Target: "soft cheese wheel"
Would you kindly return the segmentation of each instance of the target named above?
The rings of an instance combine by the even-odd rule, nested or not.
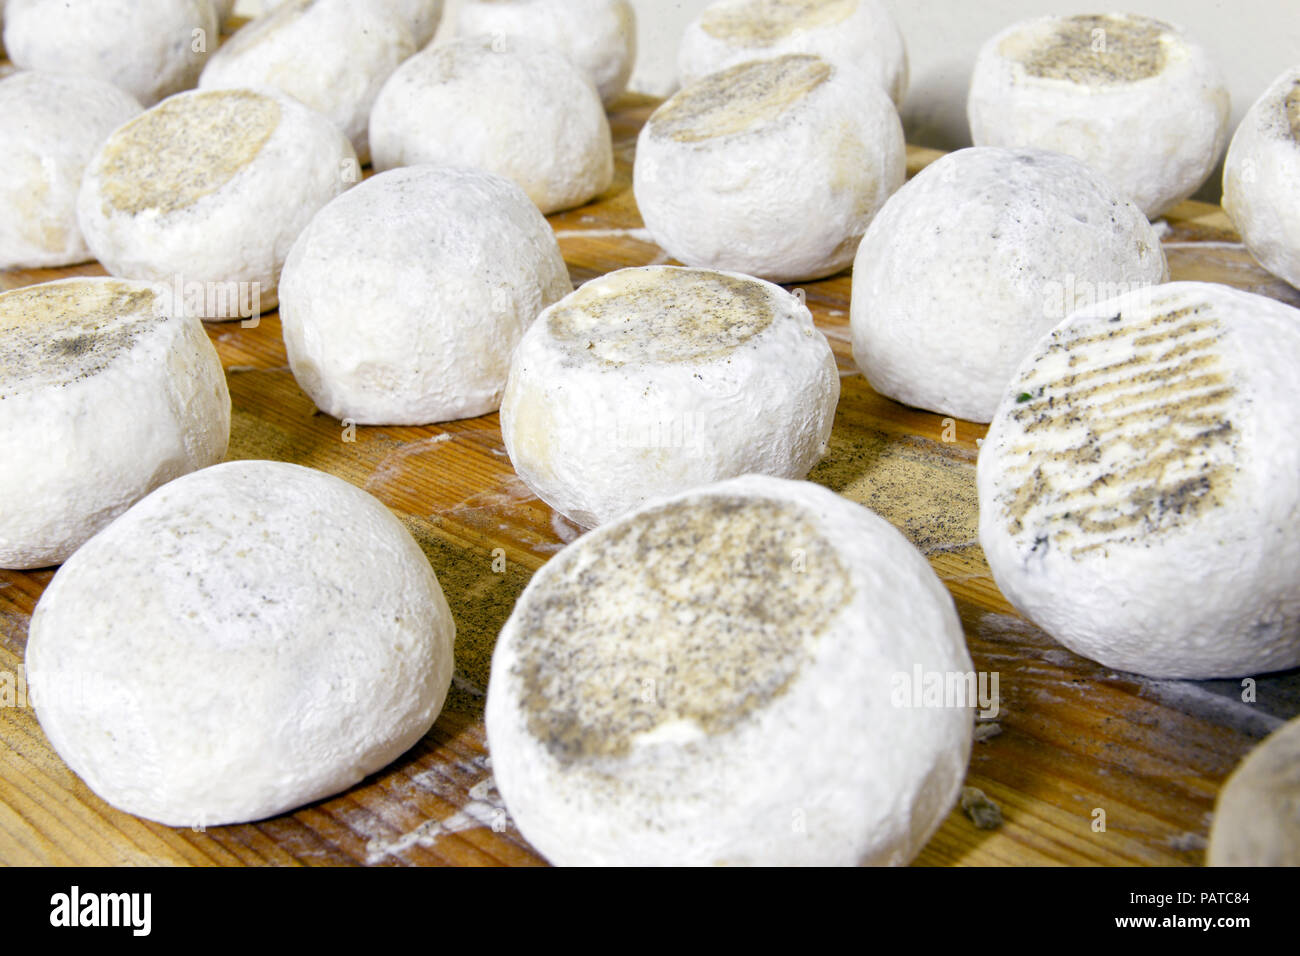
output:
[[[908,84],[908,66],[903,37],[887,6],[880,0],[720,0],[710,4],[686,28],[677,57],[681,84],[688,86],[704,76],[746,61],[795,53],[816,54],[830,61],[854,67],[901,105]]]
[[[1158,236],[1140,211],[1079,160],[1042,150],[1007,150],[987,147],[961,150],[935,161],[889,199],[864,236],[854,263],[851,312],[854,359],[875,390],[903,403],[977,422],[989,422],[1017,365],[1035,342],[1077,307],[1167,279],[1168,271]]]
[[[371,113],[370,139],[374,166],[378,171],[421,163],[472,166],[515,180],[545,214],[583,204],[609,187],[613,177],[612,139],[608,122],[595,87],[587,76],[560,53],[519,39],[496,37],[458,40],[430,47],[405,62],[386,83]]]
[[[1248,112],[1233,137],[1225,163],[1223,183],[1223,205],[1252,255],[1267,269],[1300,289],[1300,67],[1293,68],[1278,78]]]
[[[21,71],[0,80],[0,209],[0,269],[66,266],[92,258],[77,223],[76,202],[84,170],[101,145],[116,128],[141,112],[141,107],[129,94],[106,82],[88,76]]]
[[[462,37],[517,37],[535,40],[561,52],[587,73],[595,84],[605,105],[611,104],[626,88],[636,57],[636,30],[635,13],[629,0],[468,0],[457,11],[456,34]]]
[[[738,271],[781,283],[828,276],[850,265],[864,231],[884,202],[905,180],[906,164],[902,126],[893,105],[882,92],[855,79],[852,68],[804,54],[745,63],[708,76],[677,93],[652,114],[639,136],[634,172],[635,198],[648,230],[665,250],[687,265]]]
[[[504,444],[518,476],[543,500],[581,526],[592,527],[657,496],[750,472],[802,479],[827,450],[840,387],[834,355],[801,299],[774,285],[740,274],[670,267],[644,267],[616,271],[588,283],[547,310],[526,333],[514,354],[500,416]]]
[[[1101,172],[1124,197],[1133,199],[1148,217],[1157,217],[1196,191],[1212,172],[1226,141],[1230,99],[1221,74],[1204,49],[1177,27],[1139,15],[1114,14],[1098,16],[1042,17],[1017,23],[988,40],[977,57],[967,105],[972,138],[976,146],[1035,147],[1071,154]]]
[[[454,627],[448,606],[428,560],[402,523],[373,497],[336,477],[292,464],[242,460],[215,466],[171,483],[147,497],[84,546],[54,577],[32,616],[25,660],[40,724],[57,753],[102,799],[121,810],[171,826],[219,825],[266,818],[341,791],[394,760],[427,733],[442,707],[452,674]]]
[[[573,289],[553,231],[536,207],[515,183],[479,170],[421,165],[381,173],[335,200],[318,214],[293,247],[282,277],[280,313],[289,362],[301,387],[324,412],[362,424],[424,424],[487,414],[498,409],[515,345],[540,312]]]
[[[251,87],[276,90],[295,98],[330,118],[349,138],[362,163],[369,159],[368,128],[370,110],[384,83],[399,65],[419,48],[408,23],[391,6],[378,0],[289,0],[269,15],[246,25],[209,59],[198,82],[202,89]]]
[[[899,686],[915,674],[971,675],[972,667],[952,600],[922,555],[881,517],[815,484],[748,475],[650,504],[572,543],[533,577],[496,642],[486,706],[486,725],[495,779],[515,824],[552,863],[571,865],[904,865],[915,857],[949,811],[965,776],[972,735],[972,711],[955,700],[919,707]]]
[[[1229,777],[1217,799],[1207,852],[1207,864],[1211,866],[1300,866],[1300,718],[1296,718],[1277,730],[1251,752]]]
[[[1068,648],[1112,668],[1165,678],[1227,678],[1300,665],[1300,450],[1294,439],[1294,411],[1300,401],[1300,311],[1273,300],[1215,284],[1178,282],[1132,293],[1078,311],[1040,342],[1016,372],[983,443],[978,465],[981,543],[1000,589],[1017,608]]]
[[[24,69],[83,73],[115,84],[147,107],[174,93],[194,86],[208,54],[217,48],[220,28],[212,0],[8,0],[5,13],[4,46],[13,62]]]
[[[198,321],[177,314],[146,284],[103,278],[77,278],[36,285],[0,295],[0,482],[0,568],[35,568],[61,563],[88,538],[152,489],[181,475],[219,462],[226,452],[230,425],[230,401],[219,357]]]
[[[111,274],[163,283],[182,290],[188,310],[207,319],[247,318],[246,306],[255,303],[263,310],[275,307],[278,276],[294,240],[319,209],[359,177],[356,155],[346,137],[324,116],[286,96],[246,90],[189,91],[172,97],[115,131],[86,170],[78,202],[78,219],[90,249]]]

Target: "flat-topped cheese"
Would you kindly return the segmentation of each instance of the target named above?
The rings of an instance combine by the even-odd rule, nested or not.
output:
[[[988,40],[976,56],[967,107],[974,145],[1048,149],[1076,157],[1101,173],[1123,197],[1131,199],[1153,219],[1194,193],[1214,168],[1226,141],[1230,99],[1222,76],[1204,49],[1176,26],[1136,15],[1110,14],[1065,17],[1047,16],[1017,22]]]
[[[202,319],[249,319],[276,305],[279,274],[293,241],[321,207],[361,178],[356,154],[346,137],[327,117],[282,94],[243,89],[190,91],[171,97],[111,134],[87,168],[77,202],[78,220],[91,251],[112,275],[158,283],[174,290],[172,297]]]
[[[589,283],[543,312],[515,349],[501,411],[502,436],[516,472],[542,499],[579,524],[591,527],[638,505],[650,497],[749,472],[801,479],[825,453],[839,393],[839,378],[832,352],[801,300],[778,287],[748,276],[672,267],[619,270]]]
[[[689,86],[706,75],[748,61],[799,53],[813,54],[835,64],[854,68],[856,77],[885,91],[897,105],[901,103],[907,87],[908,67],[902,35],[888,8],[878,0],[717,0],[709,5],[686,27],[679,50],[678,65],[682,85]]]
[[[938,701],[919,708],[893,694],[902,673],[973,674],[952,602],[923,557],[880,517],[816,485],[750,475],[653,502],[577,540],[534,576],[497,640],[485,715],[495,777],[513,819],[532,844],[553,863],[587,865],[904,864],[914,857],[952,805],[964,774],[973,726],[968,703]]]
[[[779,282],[801,281],[832,274],[848,265],[874,213],[905,178],[905,152],[900,119],[887,97],[857,76],[855,68],[806,54],[790,54],[731,66],[683,88],[652,114],[639,135],[633,185],[638,207],[652,236],[666,251],[687,265],[737,271]]]
[[[246,90],[229,90],[166,100],[117,131],[99,154],[95,172],[103,179],[103,204],[105,216],[118,211],[134,215],[149,210],[165,214],[180,210],[221,189],[255,160],[280,124],[281,107],[274,99]],[[186,145],[184,152],[173,147],[182,143]]]
[[[1292,369],[1300,358],[1300,312],[1268,298],[1213,284],[1179,282],[1127,294],[1077,311],[1031,350],[1008,386],[981,449],[978,472],[981,542],[999,587],[1013,604],[1067,647],[1111,667],[1162,677],[1205,678],[1253,674],[1300,665],[1300,580],[1292,573],[1300,551],[1300,451],[1285,440],[1291,408],[1300,395]]]
[[[138,499],[175,477],[221,460],[229,438],[230,400],[219,358],[198,321],[173,311],[170,300],[147,284],[107,278],[78,278],[35,285],[0,295],[0,446],[13,451],[0,458],[0,567],[27,568],[57,564]]]
[[[1166,68],[1166,44],[1178,41],[1168,24],[1146,17],[1113,14],[1069,16],[1053,21],[1045,32],[1017,32],[1005,37],[997,48],[1001,55],[1022,65],[1026,74],[1037,78],[1061,80],[1090,86],[1132,83],[1156,76]]]

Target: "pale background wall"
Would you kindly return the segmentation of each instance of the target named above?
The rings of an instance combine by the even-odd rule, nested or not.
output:
[[[1118,9],[1157,17],[1180,25],[1209,49],[1227,78],[1233,104],[1231,128],[1276,75],[1300,62],[1300,0],[1123,0],[1092,5],[1083,0],[892,0],[885,0],[901,26],[909,53],[911,81],[902,112],[909,142],[948,149],[970,145],[964,107],[969,76],[978,47],[990,36],[1016,20],[1043,14],[1095,13]],[[631,83],[634,90],[664,96],[675,87],[675,52],[683,28],[709,0],[632,0],[638,15],[639,58]],[[239,8],[254,13],[263,0],[240,0]],[[452,15],[461,0],[447,0],[446,10]],[[1205,196],[1211,197],[1216,177]]]

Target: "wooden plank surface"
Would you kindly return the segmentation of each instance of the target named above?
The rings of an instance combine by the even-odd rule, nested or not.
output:
[[[207,326],[227,372],[234,410],[230,458],[274,458],[325,470],[368,490],[401,516],[423,546],[446,591],[458,626],[456,678],[446,708],[429,734],[399,761],[342,794],[272,820],[203,830],[168,828],[118,812],[99,799],[53,754],[22,692],[22,657],[30,615],[53,571],[0,572],[0,788],[0,864],[338,865],[536,865],[543,862],[514,828],[493,789],[481,711],[493,641],[530,575],[580,531],[529,493],[510,468],[495,415],[433,427],[347,428],[314,408],[290,375],[275,314],[251,329],[234,322]],[[922,549],[955,597],[977,669],[999,673],[1001,711],[974,746],[968,781],[1000,806],[1005,821],[998,830],[980,830],[956,808],[917,860],[930,865],[1077,864],[1199,864],[1202,860],[1215,795],[1227,774],[1260,738],[1300,710],[1300,678],[1295,672],[1259,678],[1255,703],[1243,703],[1238,681],[1160,682],[1111,671],[1069,653],[1015,613],[995,587],[976,539],[975,458],[984,427],[905,408],[874,393],[851,363],[848,330],[850,278],[842,275],[802,286],[817,322],[837,353],[843,386],[830,452],[810,478],[881,512]],[[616,184],[597,202],[550,218],[575,284],[617,268],[670,261],[643,231],[629,184],[636,134],[654,103],[626,97],[612,116],[618,161]],[[1222,281],[1300,305],[1300,295],[1253,264],[1219,208],[1189,201],[1172,213],[1165,241],[1174,278]],[[66,269],[0,272],[0,290],[68,276],[103,274],[97,264]],[[942,154],[912,147],[909,174]]]

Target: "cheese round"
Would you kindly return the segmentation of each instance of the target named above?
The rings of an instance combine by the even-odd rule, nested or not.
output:
[[[636,58],[636,24],[634,10],[629,0],[469,0],[457,8],[456,36],[485,38],[514,37],[534,40],[561,52],[588,75],[596,86],[604,104],[608,106],[624,92]]]
[[[4,46],[13,63],[26,69],[87,74],[120,87],[147,107],[174,93],[193,87],[209,53],[217,48],[220,27],[212,0],[8,0],[5,13]]]
[[[1300,718],[1296,718],[1277,730],[1253,750],[1231,774],[1217,799],[1207,852],[1207,864],[1211,866],[1300,866]]]
[[[1169,274],[1157,234],[1138,208],[1118,194],[1101,176],[1076,159],[1042,150],[1009,150],[987,147],[956,151],[932,163],[889,199],[864,236],[854,262],[851,315],[854,360],[875,390],[902,403],[976,422],[989,422],[1017,365],[1035,342],[1077,308],[1120,293],[1164,281]]]
[[[85,545],[55,576],[33,612],[25,660],[38,720],[56,752],[95,793],[117,809],[171,826],[211,826],[262,819],[339,792],[394,760],[430,730],[451,682],[454,627],[448,606],[428,561],[403,524],[376,499],[340,479],[292,464],[242,460],[215,466],[170,483],[146,498]]]
[[[817,485],[748,475],[656,501],[570,544],[532,578],[497,640],[487,697],[486,726],[494,776],[512,818],[528,841],[552,863],[566,865],[901,865],[912,861],[952,807],[966,772],[973,726],[970,706],[953,698],[918,707],[902,686],[919,674],[974,675],[952,599],[924,559],[885,519]]]
[[[408,22],[391,6],[381,0],[290,0],[268,15],[246,25],[209,59],[198,82],[201,89],[250,87],[275,90],[295,98],[331,119],[349,138],[361,162],[369,160],[368,126],[370,110],[381,88],[397,66],[419,49]]]
[[[743,275],[673,267],[645,267],[616,271],[586,284],[544,312],[524,336],[514,354],[500,415],[504,444],[518,476],[544,501],[579,525],[591,528],[654,497],[750,472],[802,479],[827,450],[839,391],[839,377],[832,351],[801,300],[772,284]]]
[[[244,318],[275,306],[279,272],[293,242],[317,211],[360,177],[355,153],[346,137],[324,116],[283,95],[244,90],[193,91],[172,97],[118,129],[105,143],[87,168],[78,200],[78,221],[94,256],[114,275],[170,284],[182,291],[187,311],[206,319]]]
[[[635,198],[646,225],[658,244],[686,265],[742,272],[777,282],[793,282],[828,276],[848,266],[869,223],[885,201],[904,182],[906,166],[902,126],[893,105],[883,93],[854,76],[854,68],[799,54],[745,63],[708,76],[674,95],[652,114],[639,135],[634,171]]]
[[[0,461],[0,568],[36,568],[60,563],[101,528],[154,488],[179,476],[220,461],[226,452],[230,426],[230,399],[218,355],[198,321],[179,314],[147,284],[104,278],[79,278],[34,285],[0,295],[0,447],[6,450]]]
[[[838,64],[854,67],[875,86],[887,93],[896,105],[902,103],[908,85],[908,63],[902,34],[888,8],[881,0],[719,0],[708,5],[685,29],[678,54],[678,69],[682,85],[690,85],[706,75],[746,61],[798,53],[814,54]]]
[[[281,282],[280,316],[290,365],[300,386],[324,412],[362,424],[423,424],[484,415],[499,408],[514,346],[541,311],[573,290],[554,234],[537,208],[515,183],[476,169],[418,165],[379,174],[325,206],[299,238],[288,259]]]
[[[1247,113],[1233,137],[1225,163],[1223,182],[1223,207],[1232,220],[1250,253],[1268,270],[1300,289],[1300,178],[1300,66],[1280,75]]]
[[[0,80],[0,207],[6,211],[0,219],[0,269],[58,267],[86,261],[91,258],[77,222],[76,201],[85,167],[113,130],[141,112],[141,107],[129,94],[106,82],[82,75],[21,71]]]
[[[1070,154],[1102,173],[1124,197],[1132,199],[1148,217],[1157,217],[1194,193],[1213,171],[1225,145],[1230,103],[1223,77],[1204,49],[1177,27],[1145,17],[1123,14],[1036,18],[1016,23],[986,42],[976,60],[968,101],[968,117],[975,146],[1034,147]]]
[[[1163,678],[1223,678],[1296,667],[1300,656],[1300,448],[1293,440],[1293,411],[1300,399],[1300,311],[1268,298],[1213,284],[1179,282],[1130,293],[1078,311],[1034,347],[1009,384],[978,457],[980,540],[1000,590],[1022,613],[1071,650],[1113,668]]]
[[[370,139],[375,170],[422,163],[477,167],[515,180],[545,214],[583,204],[608,188],[613,178],[612,136],[600,99],[589,78],[562,54],[527,41],[498,37],[458,40],[428,48],[405,62],[384,85],[371,114]]]

